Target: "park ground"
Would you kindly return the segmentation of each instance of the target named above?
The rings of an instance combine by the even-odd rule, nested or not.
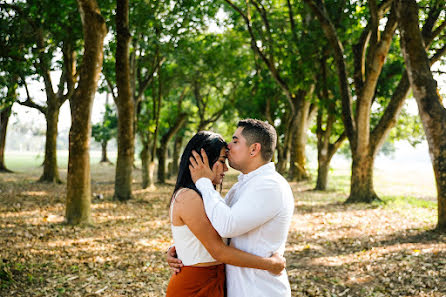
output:
[[[124,204],[112,201],[114,172],[114,166],[96,164],[97,160],[92,160],[92,214],[94,225],[86,227],[74,227],[63,224],[64,217],[66,184],[54,185],[36,183],[42,168],[27,165],[38,163],[35,158],[27,160],[25,156],[16,156],[9,164],[17,173],[0,175],[0,296],[163,296],[170,276],[165,260],[165,251],[172,244],[167,207],[174,181],[143,191],[139,185],[140,171],[135,169],[134,199]],[[378,169],[375,173],[375,188],[384,202],[379,203],[347,205],[343,204],[348,195],[349,185],[348,167],[331,171],[330,190],[326,192],[312,191],[313,182],[291,183],[295,198],[295,211],[286,248],[287,269],[293,296],[446,296],[446,235],[432,231],[436,221],[435,189],[432,180],[432,172],[389,166],[388,170]],[[231,171],[225,180],[224,193],[236,180],[236,173]],[[66,179],[66,168],[61,168],[61,178]]]

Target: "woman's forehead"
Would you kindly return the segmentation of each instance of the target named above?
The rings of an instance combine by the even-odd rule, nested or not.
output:
[[[227,158],[227,156],[228,150],[226,148],[222,148],[221,153],[220,151],[220,156],[218,157]]]

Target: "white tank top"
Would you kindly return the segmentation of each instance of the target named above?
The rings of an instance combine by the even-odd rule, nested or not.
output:
[[[216,261],[209,253],[202,244],[195,236],[190,230],[187,225],[175,226],[171,223],[172,234],[178,258],[182,261],[185,266],[188,266],[200,263],[205,263],[212,262]],[[179,193],[184,190],[184,188],[177,191],[173,198],[170,211],[170,217],[172,223],[172,214],[175,200]]]

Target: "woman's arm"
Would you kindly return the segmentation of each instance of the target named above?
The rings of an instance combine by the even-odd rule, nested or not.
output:
[[[175,207],[175,213],[179,215],[184,223],[188,226],[192,233],[197,237],[214,259],[224,263],[236,266],[253,268],[267,270],[275,274],[279,274],[285,267],[285,263],[284,258],[275,253],[273,257],[265,258],[248,253],[229,246],[225,245],[221,238],[211,224],[205,213],[203,202],[200,196],[195,191],[189,190],[182,193],[176,198]]]

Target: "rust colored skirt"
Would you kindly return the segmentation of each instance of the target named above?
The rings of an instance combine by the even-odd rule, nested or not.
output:
[[[218,265],[205,267],[187,266],[181,268],[181,272],[171,277],[167,288],[166,297],[225,297],[225,267],[223,263]]]

